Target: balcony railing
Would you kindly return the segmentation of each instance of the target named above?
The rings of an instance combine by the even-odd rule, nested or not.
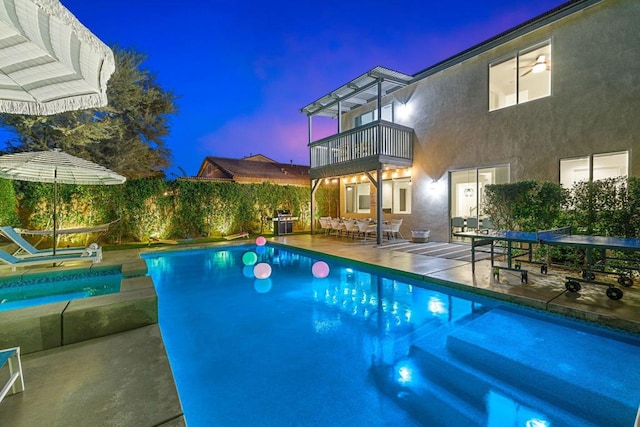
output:
[[[392,161],[394,159],[412,162],[413,157],[413,129],[381,120],[351,130],[316,141],[310,144],[311,160],[311,169],[343,164],[354,162],[373,157],[381,161]]]

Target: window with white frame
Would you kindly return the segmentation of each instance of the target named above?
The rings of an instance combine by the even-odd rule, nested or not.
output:
[[[383,201],[382,206],[383,212],[387,213],[402,214],[411,214],[411,199],[412,195],[411,188],[411,178],[401,178],[399,179],[387,180],[383,181],[382,194]]]
[[[345,213],[370,213],[370,187],[369,183],[354,183],[345,185]]]
[[[560,159],[560,182],[563,187],[569,189],[576,183],[580,181],[593,180],[628,176],[628,168],[629,154],[627,150],[623,152],[618,152],[598,154],[576,158],[564,159]]]
[[[372,122],[377,120],[378,112],[377,108],[367,112],[359,116],[355,117],[355,126],[361,126]],[[382,106],[382,120],[393,122],[393,104],[391,103]]]
[[[491,111],[530,101],[551,95],[551,45],[548,41],[540,45],[518,52],[510,57],[489,65],[489,110]]]

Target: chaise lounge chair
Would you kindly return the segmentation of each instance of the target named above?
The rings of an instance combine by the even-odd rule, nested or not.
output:
[[[57,264],[65,262],[88,261],[94,263],[98,262],[97,252],[87,252],[71,254],[53,255],[32,256],[25,258],[20,258],[12,255],[0,249],[0,267],[5,266],[10,266],[12,271],[15,271],[17,267],[22,267],[52,264]]]
[[[9,373],[9,377],[8,381],[0,380],[0,384],[4,383],[3,387],[0,390],[0,403],[10,390],[15,393],[24,391],[24,381],[22,372],[22,368],[20,356],[20,347],[8,348],[0,351],[0,368],[2,368],[6,362],[8,363]],[[12,363],[12,358],[15,358],[17,362],[17,370]]]
[[[0,233],[9,239],[14,243],[19,246],[20,250],[18,253],[14,254],[17,258],[29,258],[39,256],[49,256],[53,255],[52,249],[45,249],[41,250],[36,248],[19,234],[13,227],[7,226],[2,226],[0,229]],[[78,255],[84,253],[88,254],[92,253],[96,253],[96,262],[100,262],[102,259],[102,248],[95,243],[86,248],[79,247],[67,248],[56,248],[56,255],[67,255],[74,254]]]
[[[232,240],[240,238],[249,238],[249,233],[247,232],[241,232],[234,234],[225,236],[224,238],[227,240]]]

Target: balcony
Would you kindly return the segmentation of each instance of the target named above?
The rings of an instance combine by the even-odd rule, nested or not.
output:
[[[381,120],[310,143],[311,163],[310,175],[312,179],[316,179],[382,169],[386,166],[405,167],[412,165],[413,157],[413,129],[386,121]]]

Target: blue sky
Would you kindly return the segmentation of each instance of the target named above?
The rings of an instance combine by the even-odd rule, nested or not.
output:
[[[178,95],[179,114],[171,121],[172,131],[166,142],[172,153],[172,172],[182,176],[179,167],[194,176],[206,155],[238,157],[260,153],[281,162],[308,164],[307,118],[299,109],[377,65],[412,74],[561,4],[564,0],[509,0],[459,1],[397,0],[393,2],[374,0],[353,2],[348,0],[248,2],[188,0],[174,1],[152,0],[111,0],[104,2],[81,0],[62,0],[63,4],[86,26],[105,43],[134,49],[149,57],[144,66],[156,75],[160,84]],[[314,139],[321,136],[314,126]]]

